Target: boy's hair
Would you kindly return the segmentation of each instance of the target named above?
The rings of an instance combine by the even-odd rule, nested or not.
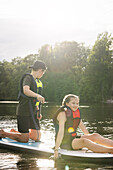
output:
[[[35,71],[40,70],[38,69],[46,70],[47,68],[44,62],[43,62],[39,60],[35,62],[34,65],[30,66],[30,68],[31,68]]]
[[[79,99],[79,96],[73,94],[69,94],[64,97],[62,102],[62,106],[65,106],[67,102],[68,103],[69,103],[71,99],[72,98]]]

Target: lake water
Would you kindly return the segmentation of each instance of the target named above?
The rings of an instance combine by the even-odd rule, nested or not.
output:
[[[0,169],[10,169],[35,170],[66,170],[80,169],[83,170],[83,169],[90,170],[113,169],[113,165],[111,164],[106,164],[103,162],[98,163],[100,164],[95,164],[90,162],[86,163],[78,162],[71,160],[66,160],[61,157],[58,161],[54,161],[54,160],[49,158],[43,159],[38,155],[23,153],[19,153],[2,149],[0,149]],[[82,119],[90,133],[96,132],[99,133],[105,137],[112,139],[113,139],[113,105],[111,104],[80,104],[81,109],[82,113]],[[52,119],[53,113],[57,110],[60,105],[55,103],[47,103],[43,105],[42,110],[43,119],[41,121],[41,128],[42,136],[41,140],[54,146],[54,137],[55,133],[53,124]],[[3,103],[1,104],[0,105],[0,129],[2,128],[8,131],[12,128],[15,128],[17,131],[16,118],[15,112],[16,108],[16,103],[14,104]],[[78,132],[82,134],[81,130]]]

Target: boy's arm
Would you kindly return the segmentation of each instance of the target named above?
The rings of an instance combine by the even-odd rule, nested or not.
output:
[[[29,89],[31,88],[27,85],[26,84],[23,88],[23,91],[26,96],[37,98],[40,102],[44,103],[45,102],[45,98],[40,95],[36,93]]]
[[[34,92],[30,89],[30,85],[32,81],[31,77],[28,75],[29,76],[25,76],[23,82],[23,92],[26,96],[31,97],[37,98],[40,102],[44,103],[45,101],[44,97]]]

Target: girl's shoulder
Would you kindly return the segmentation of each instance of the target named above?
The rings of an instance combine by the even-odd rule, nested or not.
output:
[[[65,112],[64,107],[60,107],[56,112],[53,117],[53,121],[55,122],[59,119],[57,119],[58,117],[59,115],[59,117],[64,116],[65,116]]]
[[[61,111],[61,113],[60,111],[57,117],[57,120],[60,121],[61,120],[62,121],[66,121],[66,116],[65,111]]]

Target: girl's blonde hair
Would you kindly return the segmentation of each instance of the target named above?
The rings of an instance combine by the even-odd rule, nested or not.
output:
[[[67,102],[68,103],[69,103],[71,99],[72,98],[79,99],[79,96],[73,94],[69,94],[64,97],[62,102],[62,106],[65,106]]]

